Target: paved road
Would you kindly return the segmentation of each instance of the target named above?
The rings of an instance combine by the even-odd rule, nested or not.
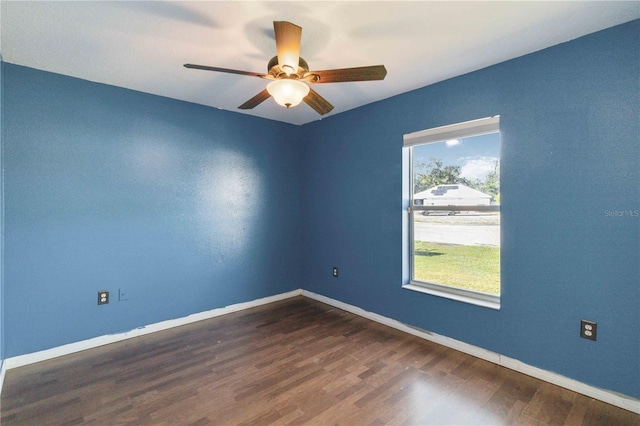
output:
[[[500,246],[500,229],[499,220],[495,220],[482,218],[475,218],[460,216],[450,217],[421,218],[416,221],[414,238],[418,241],[424,241],[451,244]]]

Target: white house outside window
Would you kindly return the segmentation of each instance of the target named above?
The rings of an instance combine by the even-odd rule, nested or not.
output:
[[[500,305],[500,147],[499,116],[486,118],[422,131],[404,136],[404,146],[409,152],[409,179],[410,197],[409,208],[410,280],[406,288],[497,309]]]

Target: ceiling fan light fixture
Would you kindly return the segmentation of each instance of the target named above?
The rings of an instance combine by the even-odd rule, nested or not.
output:
[[[295,106],[301,103],[304,97],[308,95],[310,88],[303,82],[293,79],[279,79],[281,80],[276,80],[268,84],[266,89],[278,104],[288,108]]]

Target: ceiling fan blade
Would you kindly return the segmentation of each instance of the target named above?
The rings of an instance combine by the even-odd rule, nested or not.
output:
[[[274,21],[274,30],[278,61],[279,66],[287,75],[298,72],[302,28],[289,22],[283,21]]]
[[[271,76],[260,73],[244,71],[209,66],[192,64],[184,64],[184,67],[192,69],[204,70],[235,74],[265,78],[271,78]]]
[[[334,107],[334,106],[316,92],[311,87],[308,95],[302,100],[321,115],[324,115],[331,111]]]
[[[257,106],[271,96],[265,88],[264,90],[259,93],[255,96],[244,103],[240,106],[237,108],[242,109],[251,109]]]
[[[316,71],[309,71],[303,78],[303,80],[312,83],[323,83],[346,82],[381,80],[385,78],[387,71],[384,65],[378,65],[374,66],[370,66],[350,68]]]

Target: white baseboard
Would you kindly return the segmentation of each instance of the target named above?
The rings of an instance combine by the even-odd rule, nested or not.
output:
[[[101,336],[82,341],[72,343],[41,351],[9,358],[6,359],[3,364],[7,369],[11,369],[89,349],[148,334],[235,312],[294,297],[302,294],[302,290],[298,289],[293,291],[259,299],[252,301],[241,303],[194,314],[185,317],[164,321],[141,327],[135,329],[127,332],[110,335]]]
[[[301,295],[324,303],[413,335],[525,374],[624,409],[640,414],[640,400],[610,391],[594,387],[558,374],[541,369],[491,351],[447,337],[409,326],[396,320],[305,290],[299,289],[290,292],[190,315],[186,317],[156,323],[119,334],[102,336],[41,351],[5,359],[0,366],[0,392],[1,392],[6,370],[62,356],[116,342],[239,311]]]
[[[6,361],[2,360],[1,362],[0,360],[0,396],[1,394],[3,385],[6,372]]]
[[[302,289],[302,295],[382,324],[433,342],[499,365],[570,390],[621,408],[640,414],[640,400],[625,395],[591,386],[567,377],[529,365],[515,359],[504,356],[464,342],[416,328],[384,316],[311,292]]]

